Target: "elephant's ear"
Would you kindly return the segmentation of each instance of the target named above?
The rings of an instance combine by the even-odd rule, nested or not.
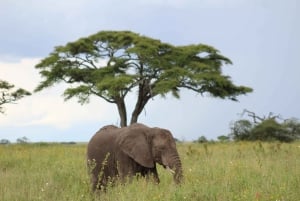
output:
[[[144,133],[140,132],[136,132],[136,130],[131,130],[121,134],[118,140],[118,143],[122,151],[125,153],[133,159],[139,164],[145,167],[151,168],[154,167],[154,161],[149,143],[147,141],[146,136]]]

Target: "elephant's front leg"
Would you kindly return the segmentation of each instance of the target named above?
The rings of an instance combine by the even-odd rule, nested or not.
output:
[[[135,176],[138,171],[137,170],[137,166],[135,161],[126,155],[121,155],[117,161],[117,170],[119,178],[122,183],[130,182],[133,177]]]
[[[154,179],[155,183],[158,183],[156,184],[160,183],[160,181],[157,171],[156,166],[152,169],[154,169],[152,174]]]
[[[150,179],[154,181],[156,183],[160,183],[160,181],[157,171],[156,166],[152,167],[154,168],[147,168],[143,167],[143,171],[141,172],[142,176],[146,177],[147,180],[151,180]]]

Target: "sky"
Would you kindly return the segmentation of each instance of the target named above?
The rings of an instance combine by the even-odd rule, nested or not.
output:
[[[0,78],[32,92],[42,79],[34,66],[53,51],[55,46],[62,45],[104,30],[128,30],[160,40],[174,45],[205,44],[215,47],[223,55],[231,59],[234,65],[224,65],[223,73],[230,76],[234,84],[248,86],[254,89],[253,93],[237,97],[239,101],[222,100],[200,95],[186,90],[181,91],[179,100],[170,96],[164,98],[156,97],[148,103],[138,121],[150,126],[169,129],[177,139],[189,141],[204,136],[208,139],[215,139],[219,136],[230,134],[230,123],[241,118],[239,114],[245,109],[252,111],[261,116],[271,113],[279,114],[284,118],[300,118],[299,100],[300,96],[300,11],[300,1],[296,0],[140,0],[42,0],[0,0]],[[116,107],[97,97],[92,97],[89,104],[80,105],[76,99],[64,102],[62,94],[67,85],[59,84],[20,100],[15,104],[5,104],[5,115],[0,114],[0,139],[7,139],[13,142],[17,139],[25,136],[32,142],[51,142],[74,141],[87,142],[98,129],[107,124],[119,124],[119,119]],[[131,113],[135,93],[127,98],[128,113]]]

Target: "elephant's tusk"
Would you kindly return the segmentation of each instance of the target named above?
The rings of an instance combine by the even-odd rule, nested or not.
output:
[[[167,170],[168,170],[173,174],[175,174],[175,171],[171,169],[171,168],[167,166]]]

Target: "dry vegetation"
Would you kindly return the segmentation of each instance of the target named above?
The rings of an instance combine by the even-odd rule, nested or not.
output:
[[[262,143],[258,142],[244,143],[233,143],[197,144],[193,143],[177,144],[182,160],[185,177],[184,183],[179,186],[173,185],[172,174],[159,167],[161,183],[157,185],[142,179],[137,180],[125,185],[115,185],[99,196],[89,192],[89,180],[85,164],[85,153],[86,145],[37,144],[11,145],[0,146],[0,200],[4,201],[53,200],[106,200],[117,201],[128,200],[132,201],[151,200],[192,200],[211,201],[215,200],[222,201],[246,200],[294,201],[298,200],[300,196],[300,143],[285,144],[277,143]]]

